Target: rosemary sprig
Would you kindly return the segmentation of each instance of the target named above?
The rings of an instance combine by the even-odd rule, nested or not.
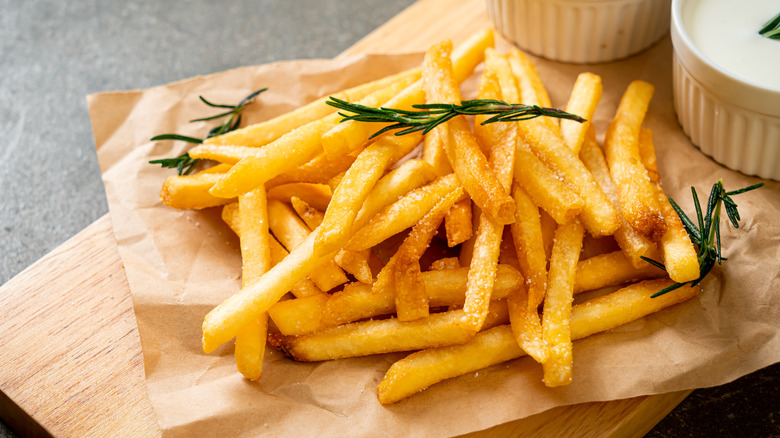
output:
[[[718,180],[713,186],[707,203],[706,214],[702,216],[702,209],[695,188],[691,187],[698,226],[687,216],[673,199],[669,197],[669,202],[680,218],[692,242],[698,246],[698,260],[700,268],[700,277],[693,281],[685,283],[676,283],[653,294],[652,299],[688,284],[692,287],[698,285],[709,273],[716,263],[720,265],[727,258],[722,256],[720,230],[720,222],[721,206],[725,207],[726,213],[734,228],[739,228],[740,216],[736,204],[731,197],[764,186],[760,183],[732,191],[725,191],[722,180]],[[661,263],[645,257],[641,258],[646,261],[661,269],[666,270],[665,266]]]
[[[769,20],[759,32],[759,34],[765,37],[772,39],[780,39],[780,12],[775,17]]]
[[[526,120],[542,116],[554,117],[584,122],[584,118],[556,109],[518,104],[509,104],[501,100],[481,99],[461,101],[461,105],[451,104],[433,104],[413,105],[418,110],[407,110],[387,108],[374,108],[344,101],[331,96],[327,104],[344,111],[338,113],[343,117],[342,122],[350,120],[366,122],[392,123],[370,136],[373,138],[386,132],[398,129],[395,135],[403,135],[419,131],[425,134],[437,126],[459,115],[494,115],[481,123],[509,122]]]
[[[244,98],[236,105],[216,104],[209,101],[202,96],[198,96],[202,102],[211,107],[229,109],[227,111],[207,117],[190,120],[189,123],[213,120],[227,116],[227,119],[221,124],[216,127],[211,129],[206,137],[209,138],[230,132],[238,128],[242,119],[242,112],[249,104],[253,103],[258,95],[268,89],[264,88],[252,93]],[[150,164],[159,164],[164,168],[176,168],[179,175],[187,175],[192,171],[199,160],[191,158],[187,152],[177,157],[154,160],[149,161]],[[195,144],[200,144],[204,141],[198,138],[176,134],[163,134],[152,137],[150,141],[169,140],[176,140],[183,141]]]

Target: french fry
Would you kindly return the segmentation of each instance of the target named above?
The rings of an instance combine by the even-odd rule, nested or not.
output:
[[[548,287],[544,301],[542,327],[544,341],[550,348],[548,360],[543,363],[544,379],[545,386],[554,387],[570,384],[572,377],[572,343],[570,323],[574,285],[575,273],[584,235],[584,227],[575,221],[574,223],[562,225],[556,230],[548,277]]]
[[[433,314],[425,318],[405,322],[401,322],[394,318],[382,320],[373,320],[353,323],[297,337],[291,337],[271,334],[268,341],[296,361],[311,362],[394,352],[417,350],[465,343],[474,336],[474,332],[463,327],[457,322],[463,317],[463,312],[458,310]],[[506,305],[502,302],[497,302],[491,308],[493,317],[487,322],[491,325],[497,325],[506,322]]]
[[[514,245],[520,270],[525,278],[528,291],[527,296],[528,309],[535,311],[543,301],[547,285],[547,258],[542,231],[541,219],[538,208],[520,186],[516,184],[513,191],[513,197],[517,205],[516,222],[511,225],[511,235]],[[511,299],[508,303],[510,307],[510,315],[514,304]]]
[[[656,277],[665,276],[665,272],[646,262],[636,268],[623,251],[614,251],[614,252],[598,255],[578,262],[575,276],[574,289],[575,294],[586,291],[594,290],[611,286],[616,286],[630,282]]]
[[[259,149],[255,147],[246,146],[224,145],[201,144],[191,148],[188,152],[191,158],[198,159],[204,159],[216,161],[220,163],[233,165],[245,157],[256,155]]]
[[[237,145],[257,148],[272,142],[286,133],[303,125],[327,116],[335,112],[335,108],[326,104],[331,96],[348,101],[357,101],[378,90],[383,89],[397,82],[407,82],[419,79],[422,70],[418,67],[403,72],[366,83],[323,97],[284,114],[264,122],[258,123],[217,136],[206,139],[204,143],[208,145]]]
[[[522,138],[518,138],[515,159],[515,180],[520,186],[531,198],[533,202],[549,214],[557,223],[562,224],[571,222],[579,216],[585,205],[583,199],[571,189],[533,153],[528,145]]]
[[[469,286],[466,293],[466,301],[463,309],[466,316],[464,322],[475,330],[479,330],[486,315],[495,277],[495,271],[498,261],[504,226],[491,216],[482,214],[479,219],[469,272]],[[475,129],[487,144],[490,155],[489,164],[496,176],[503,190],[503,195],[508,195],[512,186],[514,158],[516,147],[516,130],[493,125],[482,125],[479,116]],[[488,74],[481,89],[483,98],[495,97],[495,83]],[[502,61],[488,52],[490,61]],[[507,79],[511,79],[508,66],[505,66]],[[491,62],[487,67],[491,71]]]
[[[520,136],[537,157],[565,180],[571,189],[584,200],[584,205],[580,217],[587,230],[594,236],[611,235],[619,228],[620,224],[617,212],[614,207],[577,156],[564,142],[559,133],[559,125],[546,116],[518,123]],[[508,56],[512,70],[521,86],[523,103],[549,106],[549,100],[531,60],[518,49],[511,50]],[[534,192],[526,188],[527,192],[534,198]],[[558,223],[569,222],[564,220]]]
[[[269,240],[267,202],[265,188],[261,187],[238,197],[240,230],[243,230],[240,239],[242,262],[242,281],[243,285],[251,284],[271,267],[271,254]],[[234,354],[238,371],[248,379],[252,381],[258,380],[262,373],[264,353],[266,344],[268,314],[258,314],[237,332]]]
[[[257,279],[271,267],[272,263],[269,229],[269,223],[266,192],[264,187],[260,187],[252,191],[240,196],[237,203],[239,220],[241,254],[242,258],[242,281],[244,285],[249,284]]]
[[[580,149],[588,131],[592,125],[591,120],[595,111],[602,94],[602,86],[600,77],[594,74],[588,72],[579,74],[576,80],[568,102],[565,111],[587,119],[582,123],[571,120],[561,120],[560,125],[561,135],[564,141],[572,150],[575,154],[579,154]]]
[[[412,354],[392,365],[378,386],[378,400],[383,404],[391,404],[417,393],[441,381],[469,373],[520,357],[525,354],[519,347],[509,326],[499,326],[478,334],[466,344],[420,351]],[[656,298],[650,298],[650,294],[674,283],[668,279],[642,282],[622,289],[611,294],[572,307],[571,326],[572,341],[617,327],[695,297],[700,292],[698,287],[685,287],[674,293],[666,294]]]
[[[432,263],[430,269],[433,270],[449,270],[454,269],[462,267],[461,266],[457,257],[449,257],[445,258],[439,259]]]
[[[322,321],[322,317],[326,303],[332,296],[322,293],[311,296],[281,301],[270,307],[267,313],[276,326],[282,334],[292,336],[302,335],[315,332],[326,328]]]
[[[359,252],[340,250],[334,258],[335,263],[340,267],[360,281],[366,283],[371,283],[373,279],[371,269],[369,265],[369,258],[370,250],[366,250]],[[293,208],[306,225],[312,231],[321,226],[325,215],[301,199],[296,197],[291,197],[291,203]]]
[[[318,154],[315,158],[299,167],[295,168],[273,178],[266,183],[266,187],[273,187],[282,184],[293,182],[303,182],[327,184],[336,176],[346,171],[353,163],[356,159],[356,156],[363,150],[355,150],[353,153],[329,160],[324,153]]]
[[[412,150],[421,140],[420,133],[404,136],[395,136],[391,134],[382,135],[362,152],[340,181],[334,192],[334,199],[325,211],[324,226],[315,245],[315,251],[319,254],[333,251],[342,247],[346,242],[354,221],[368,194],[391,163],[398,160]]]
[[[680,218],[674,210],[662,188],[658,171],[652,134],[649,130],[641,129],[639,137],[639,148],[643,163],[648,170],[655,189],[657,198],[666,227],[661,239],[660,244],[664,260],[664,265],[671,279],[679,283],[684,283],[695,280],[701,276],[698,259],[698,255]]]
[[[455,190],[459,190],[460,186],[455,175],[451,174],[413,191],[402,197],[379,213],[366,225],[358,230],[344,248],[355,251],[360,251],[374,246],[388,238],[414,225],[445,196]]]
[[[638,144],[639,153],[642,163],[647,170],[650,180],[654,183],[660,184],[661,180],[659,170],[657,164],[657,159],[652,135],[652,131],[646,128],[640,128]]]
[[[506,55],[513,73],[517,78],[519,88],[521,92],[521,103],[528,105],[538,105],[544,107],[551,107],[551,102],[548,94],[543,84],[534,64],[528,56],[520,50],[513,48]],[[541,122],[554,132],[560,135],[560,127],[557,122],[557,119],[542,117]]]
[[[641,160],[638,145],[640,128],[655,88],[649,83],[642,81],[633,81],[623,95],[614,119],[607,130],[604,147],[606,159],[612,176],[619,193],[621,211],[626,220],[634,229],[657,243],[665,231],[665,224],[655,192],[647,171]]]
[[[547,270],[538,209],[520,186],[515,185],[512,192],[516,204],[515,221],[511,226],[511,230],[517,263],[526,280],[527,288],[517,288],[511,291],[507,299],[507,305],[512,329],[519,345],[540,363],[547,361],[548,349],[542,337],[542,327],[537,309],[543,298],[546,285]],[[486,54],[486,68],[480,87],[480,97],[487,99],[502,99],[508,102],[520,102],[520,97],[516,81],[508,61],[503,57],[488,50]],[[477,117],[475,124],[475,133],[487,143],[509,145],[508,149],[493,148],[497,155],[495,162],[510,163],[497,173],[507,189],[511,185],[517,138],[517,127],[511,124],[502,129],[481,125],[482,117]],[[495,161],[492,155],[491,164]]]
[[[449,161],[464,188],[481,210],[494,218],[501,224],[511,223],[514,219],[514,204],[502,187],[481,150],[464,116],[457,116],[447,122],[448,139],[443,143]],[[434,45],[427,51],[423,67],[423,84],[427,98],[432,102],[460,104],[461,99],[450,58],[451,43],[447,41]]]
[[[444,143],[448,137],[447,126],[443,124],[436,127],[424,136],[423,141],[424,141],[422,159],[430,164],[438,175],[443,176],[453,172],[452,168],[447,158],[444,148]]]
[[[373,317],[380,315],[387,315],[395,312],[395,302],[393,292],[389,289],[383,289],[373,293],[371,285],[360,283],[352,283],[345,286],[343,290],[334,293],[326,303],[322,313],[322,321],[323,327],[335,326]],[[428,302],[431,307],[454,306],[462,306],[465,301],[465,294],[468,271],[467,266],[440,271],[423,271],[420,276],[428,297]],[[522,277],[517,270],[507,265],[499,264],[491,300],[496,301],[506,298],[511,290],[524,287]],[[298,300],[287,300],[289,306]]]
[[[210,311],[204,319],[203,326],[202,348],[205,353],[209,353],[235,336],[239,329],[256,314],[265,312],[298,282],[307,276],[315,269],[330,260],[336,253],[319,256],[314,256],[313,247],[316,231],[311,234],[286,257],[274,266],[256,282],[232,296]],[[356,220],[356,224],[366,223],[383,208],[404,194],[435,177],[429,165],[421,160],[410,160],[391,172],[380,180],[370,194]]]
[[[655,298],[650,298],[654,293],[673,284],[674,280],[664,279],[647,280],[627,286],[616,292],[599,297],[576,306],[572,313],[571,324],[573,339],[581,339],[596,333],[603,332],[638,319],[675,304],[683,302],[698,295],[701,288],[685,286],[671,293],[664,294]]]
[[[591,127],[588,132],[580,150],[580,158],[593,175],[607,196],[618,211],[621,227],[615,232],[614,237],[620,247],[627,255],[636,268],[645,264],[641,257],[650,257],[657,249],[656,243],[635,230],[626,220],[622,212],[619,194],[608,168],[606,160],[599,146],[596,141],[594,129]]]
[[[257,154],[246,157],[237,163],[209,190],[212,195],[220,197],[233,197],[250,190],[281,174],[292,170],[315,158],[319,154],[323,152],[322,145],[322,135],[329,129],[337,125],[342,117],[336,113],[306,124],[283,135],[277,139],[259,149]],[[408,81],[401,80],[376,91],[361,99],[358,103],[367,106],[376,106],[382,103],[391,96],[396,94],[407,85]],[[328,158],[338,156],[328,154]]]
[[[399,321],[410,321],[424,317],[428,315],[428,297],[421,276],[421,271],[419,263],[420,258],[428,247],[446,214],[461,195],[463,189],[457,189],[445,196],[414,226],[403,242],[394,256],[392,265],[388,264],[394,272],[393,287],[396,311]]]
[[[363,227],[384,208],[396,201],[402,196],[433,181],[436,176],[429,164],[421,160],[410,159],[380,179],[365,200],[353,224],[353,231],[358,230]]]
[[[594,236],[612,235],[620,226],[619,217],[616,210],[586,167],[572,151],[561,139],[543,123],[537,119],[532,119],[518,124],[521,136],[539,158],[549,166],[561,174],[570,186],[585,202],[580,217],[587,230]]]
[[[292,197],[297,197],[318,210],[323,211],[327,208],[332,196],[330,187],[324,184],[318,184],[297,182],[279,185],[268,189],[267,193],[268,199],[278,200],[286,203],[290,203]]]
[[[290,292],[297,298],[305,297],[324,293],[306,276],[291,287]],[[222,218],[231,229],[240,237],[240,224],[238,218],[238,203],[233,203],[224,206],[222,212]],[[273,236],[269,234],[268,239],[270,248],[271,260],[272,266],[277,264],[286,257],[289,253]]]
[[[269,216],[269,226],[275,237],[290,251],[303,243],[309,236],[311,232],[291,208],[282,202],[275,200],[269,200],[268,204]],[[343,271],[337,266],[332,259],[313,270],[309,275],[318,288],[326,292],[339,285],[346,283],[348,280]]]
[[[531,308],[528,292],[523,288],[518,288],[511,292],[507,299],[507,306],[512,332],[519,346],[539,363],[543,364],[548,360],[549,354],[549,348],[543,337],[543,330],[537,308]]]
[[[352,121],[347,121],[325,133],[322,138],[323,146],[328,156],[339,156],[365,144],[371,135],[383,127],[382,125]],[[468,78],[476,66],[482,61],[485,48],[494,46],[494,38],[492,30],[486,30],[474,34],[461,45],[457,49],[453,54],[453,68],[455,78],[458,84]],[[424,103],[426,96],[422,86],[422,81],[418,81],[396,96],[383,104],[384,107],[390,108],[412,110],[412,105]]]
[[[447,213],[445,217],[445,230],[448,246],[453,247],[458,245],[466,241],[471,238],[473,234],[472,219],[472,204],[471,199],[465,198],[455,203]]]
[[[170,207],[178,209],[200,209],[224,205],[235,201],[235,199],[230,199],[215,197],[209,193],[210,188],[224,175],[220,173],[204,173],[202,172],[194,175],[183,175],[185,176],[173,175],[168,177],[163,184],[160,194],[160,199],[162,203]]]

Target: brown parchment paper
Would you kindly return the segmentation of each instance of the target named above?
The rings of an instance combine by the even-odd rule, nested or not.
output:
[[[543,386],[541,368],[526,357],[441,383],[396,405],[383,407],[376,401],[376,386],[392,362],[405,355],[396,354],[309,364],[294,363],[269,347],[260,383],[250,383],[236,373],[232,345],[225,345],[209,356],[201,352],[201,324],[205,313],[240,288],[240,259],[237,239],[220,219],[220,210],[178,211],[162,206],[157,198],[162,181],[173,171],[147,164],[147,160],[181,154],[187,146],[177,142],[149,142],[153,135],[170,132],[202,136],[208,131],[208,123],[186,123],[208,111],[197,99],[201,94],[216,102],[235,103],[254,89],[270,87],[246,113],[247,123],[264,120],[322,95],[416,65],[421,54],[287,62],[244,68],[140,91],[105,93],[89,96],[89,107],[115,233],[130,285],[140,333],[150,397],[165,436],[248,436],[289,434],[295,436],[447,436],[479,430],[559,406],[590,401],[604,401],[722,384],[780,360],[780,278],[780,186],[768,180],[765,188],[736,198],[744,220],[739,231],[723,226],[724,252],[730,259],[704,282],[700,297],[628,325],[574,343],[574,384],[552,390]],[[654,131],[665,189],[686,211],[693,212],[689,187],[693,184],[704,198],[718,177],[731,189],[761,181],[724,168],[699,152],[680,129],[672,106],[671,43],[666,39],[648,51],[622,62],[593,66],[567,65],[535,60],[555,105],[564,106],[577,74],[589,70],[602,76],[605,91],[594,121],[601,138],[629,81],[642,78],[657,86],[645,125]],[[474,80],[464,85],[464,96],[474,95]]]

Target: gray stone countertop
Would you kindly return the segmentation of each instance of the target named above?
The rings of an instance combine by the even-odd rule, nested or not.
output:
[[[85,0],[71,2],[0,0],[0,217],[0,285],[106,213],[107,205],[96,157],[85,95],[102,91],[144,88],[203,74],[272,61],[305,58],[327,58],[335,56],[413,2],[409,0],[325,0],[212,2],[201,0],[174,2],[143,0],[112,2]],[[780,436],[780,367],[775,365],[720,388],[697,390],[650,433],[651,437],[676,436],[704,437],[717,436]],[[0,438],[16,436],[0,421]]]

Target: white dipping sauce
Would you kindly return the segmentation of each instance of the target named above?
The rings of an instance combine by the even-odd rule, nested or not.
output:
[[[761,36],[758,32],[766,23],[780,12],[780,0],[693,0],[686,3],[682,12],[684,24],[688,34],[696,47],[711,61],[723,69],[744,79],[780,90],[780,40],[774,40]]]

